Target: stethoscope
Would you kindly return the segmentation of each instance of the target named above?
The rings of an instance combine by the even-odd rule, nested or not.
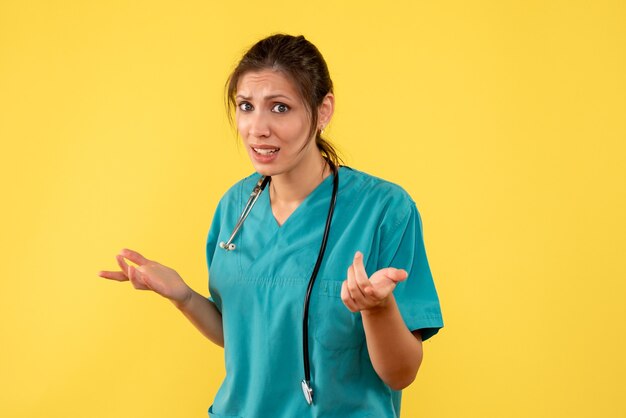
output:
[[[338,170],[333,164],[329,162],[333,175],[333,189],[329,208],[322,240],[316,263],[309,280],[304,301],[303,322],[303,331],[302,338],[303,344],[304,378],[301,382],[302,391],[308,404],[311,405],[313,401],[313,390],[311,385],[308,334],[308,320],[309,304],[312,290],[322,262],[328,239],[332,219],[336,202],[338,187]],[[270,176],[262,176],[254,187],[242,212],[227,242],[220,242],[218,246],[227,251],[232,251],[237,248],[233,241],[259,196],[271,180]]]

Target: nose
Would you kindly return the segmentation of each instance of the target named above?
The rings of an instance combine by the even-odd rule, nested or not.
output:
[[[268,116],[264,115],[262,111],[253,112],[249,117],[249,124],[248,131],[251,136],[259,138],[269,137],[270,133],[270,124]]]

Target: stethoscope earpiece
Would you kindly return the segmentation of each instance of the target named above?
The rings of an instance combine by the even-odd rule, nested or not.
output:
[[[237,246],[233,243],[230,243],[228,244],[222,241],[222,242],[219,243],[220,248],[221,248],[227,251],[231,251],[235,249],[236,247]]]
[[[220,242],[219,246],[226,251],[232,251],[236,249],[236,245],[232,242],[237,234],[243,223],[247,217],[259,196],[271,179],[271,176],[262,176],[257,183],[254,188],[238,220],[232,233],[227,242]]]

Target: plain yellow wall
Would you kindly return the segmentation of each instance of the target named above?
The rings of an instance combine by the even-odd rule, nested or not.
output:
[[[328,132],[352,166],[401,184],[413,195],[423,216],[426,245],[442,303],[446,328],[425,345],[425,361],[416,382],[405,392],[403,417],[626,417],[626,265],[626,4],[622,1],[410,1],[390,2],[324,1],[292,2],[38,1],[2,0],[0,4],[0,175],[2,193],[0,239],[0,417],[204,417],[224,373],[222,351],[202,338],[167,301],[97,277],[98,269],[115,269],[114,254],[126,246],[177,269],[196,290],[208,293],[204,242],[217,200],[230,185],[253,170],[226,121],[222,95],[224,80],[241,53],[256,40],[277,31],[306,35],[325,55],[336,85],[337,112]]]

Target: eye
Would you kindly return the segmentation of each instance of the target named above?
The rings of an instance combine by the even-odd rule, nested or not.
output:
[[[287,112],[290,108],[286,105],[282,103],[278,103],[273,106],[272,111],[278,113],[283,113]]]
[[[243,101],[245,102],[240,102],[238,105],[239,110],[243,111],[244,112],[248,112],[253,110],[253,106],[248,102]]]

